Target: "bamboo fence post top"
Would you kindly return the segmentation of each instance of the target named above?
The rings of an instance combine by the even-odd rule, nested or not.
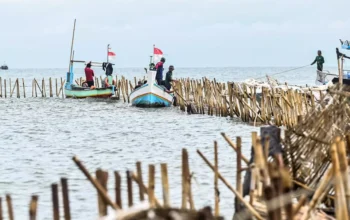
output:
[[[137,175],[141,184],[137,184],[139,185],[139,193],[140,201],[144,201],[144,194],[142,184],[143,184],[142,171],[141,162],[138,161],[136,164],[137,170]]]
[[[0,196],[0,220],[3,220],[3,214],[2,203],[2,199]]]
[[[109,197],[105,189],[94,179],[76,156],[75,157],[74,155],[73,160],[79,168],[85,175],[90,181],[98,191],[101,195],[106,201],[108,205],[109,205],[114,209],[120,209],[120,208],[117,204],[113,203],[111,199]]]
[[[226,135],[226,134],[222,132],[221,134],[224,138],[235,151],[236,152],[237,152],[237,148],[230,138],[227,136]],[[244,162],[248,165],[249,163],[249,161],[242,153],[241,157]]]
[[[119,173],[120,172],[115,171],[114,173],[115,179],[115,197],[116,203],[122,210],[122,206],[121,191],[121,177]]]
[[[38,197],[39,196],[33,195],[30,203],[30,208],[29,212],[30,220],[36,220],[37,207]]]
[[[108,176],[108,172],[102,171],[101,169],[97,169],[99,170],[96,170],[96,179],[106,191],[107,193],[107,186]],[[105,201],[101,195],[101,193],[97,192],[98,196],[98,205],[99,215],[100,217],[108,215],[107,214],[107,205],[109,205],[105,203]]]
[[[9,220],[14,220],[14,218],[13,209],[11,196],[8,194],[6,196],[7,205]]]
[[[129,207],[133,206],[133,197],[132,184],[132,180],[130,171],[126,171],[127,180],[127,184],[128,198],[128,205]]]
[[[68,182],[67,178],[61,178],[62,196],[64,212],[64,216],[65,220],[69,220],[71,219],[70,210],[69,197]]]
[[[60,218],[59,206],[58,189],[58,185],[56,184],[52,184],[51,187],[52,191],[52,195],[53,211],[53,219],[55,220],[59,220]]]
[[[149,181],[148,192],[148,196],[151,209],[152,207],[153,209],[156,205],[154,192],[155,186],[155,166],[153,165],[149,165]]]
[[[162,184],[163,194],[163,198],[164,208],[168,208],[170,207],[169,194],[169,188],[168,177],[167,164],[163,163],[164,164],[161,164]]]

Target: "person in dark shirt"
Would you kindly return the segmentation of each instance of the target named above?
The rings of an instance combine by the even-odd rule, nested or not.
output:
[[[316,63],[317,61],[317,70],[322,71],[323,71],[323,63],[325,62],[324,60],[324,56],[323,58],[321,50],[318,50],[318,55],[315,59],[310,65],[312,65]]]
[[[166,74],[164,85],[167,89],[168,90],[172,89],[171,88],[171,82],[175,81],[175,82],[177,81],[173,79],[172,76],[174,70],[174,66],[172,65],[169,66],[169,70]]]
[[[89,87],[94,86],[94,72],[91,68],[91,62],[89,62],[86,66],[85,71],[86,81]]]
[[[163,64],[165,63],[165,59],[163,56],[160,61],[160,62],[157,63],[155,69],[156,67],[156,80],[159,86],[160,85],[161,85],[163,78],[163,69],[164,71]]]

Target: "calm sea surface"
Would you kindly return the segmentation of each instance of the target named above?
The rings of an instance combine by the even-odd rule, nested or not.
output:
[[[5,193],[11,193],[13,201],[15,219],[27,219],[30,196],[34,194],[39,195],[38,219],[52,219],[51,183],[59,183],[60,177],[67,177],[69,182],[72,219],[97,219],[97,209],[96,190],[71,160],[74,155],[81,159],[92,174],[98,167],[109,171],[109,187],[110,195],[114,199],[114,179],[112,171],[120,171],[123,176],[122,184],[123,190],[123,206],[127,206],[125,170],[129,169],[134,171],[136,161],[142,161],[144,180],[147,180],[148,164],[156,164],[156,197],[162,199],[160,180],[160,163],[168,163],[171,204],[178,206],[181,201],[181,149],[187,148],[190,159],[190,168],[195,177],[192,186],[196,209],[208,205],[213,206],[214,197],[213,182],[214,174],[196,153],[198,148],[213,162],[213,141],[217,139],[219,146],[219,170],[235,186],[235,154],[219,133],[224,132],[232,138],[240,135],[243,139],[243,153],[248,157],[250,153],[250,133],[260,129],[242,123],[237,119],[222,118],[203,115],[187,115],[176,108],[148,109],[137,108],[121,101],[105,101],[91,99],[81,100],[54,98],[31,98],[31,82],[33,78],[42,79],[65,77],[66,69],[11,69],[7,71],[0,71],[0,77],[8,79],[25,78],[27,99],[8,98],[0,100],[0,196],[4,199]],[[236,81],[263,76],[294,68],[175,68],[174,77],[188,77],[197,79],[205,76],[220,81]],[[275,76],[278,81],[301,85],[314,85],[316,72],[314,66]],[[221,213],[229,220],[233,215],[233,194],[220,182],[220,201]],[[142,68],[116,69],[114,74],[123,75],[130,79],[143,77],[144,73]],[[83,76],[83,69],[76,69],[75,77]],[[138,191],[134,183],[134,201],[138,201]],[[94,69],[98,76],[103,74],[99,67]],[[331,72],[336,73],[336,68],[328,68]]]

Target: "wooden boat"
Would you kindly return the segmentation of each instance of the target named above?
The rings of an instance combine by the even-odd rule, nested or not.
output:
[[[74,84],[74,80],[73,63],[85,63],[85,61],[77,61],[73,60],[73,48],[74,36],[76,19],[74,22],[73,36],[72,39],[71,52],[70,59],[69,72],[67,72],[67,76],[64,90],[66,98],[86,98],[90,97],[95,98],[106,98],[110,97],[115,94],[115,90],[113,85],[109,87],[105,88],[85,87]],[[91,62],[92,65],[99,65],[103,63]]]
[[[166,92],[166,88],[157,84],[155,79],[156,73],[156,71],[152,70],[148,70],[147,75],[148,75],[147,82],[147,83],[136,89],[130,93],[130,98],[133,106],[142,107],[170,107],[172,104],[174,98],[173,94]]]

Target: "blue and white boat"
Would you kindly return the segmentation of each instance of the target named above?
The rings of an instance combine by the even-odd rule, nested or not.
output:
[[[156,71],[152,70],[148,70],[147,73],[148,77],[147,78],[147,83],[136,89],[130,93],[130,99],[132,103],[133,106],[142,107],[169,107],[172,105],[174,97],[173,94],[167,92],[167,90],[162,86],[158,85],[155,79],[156,73]]]

